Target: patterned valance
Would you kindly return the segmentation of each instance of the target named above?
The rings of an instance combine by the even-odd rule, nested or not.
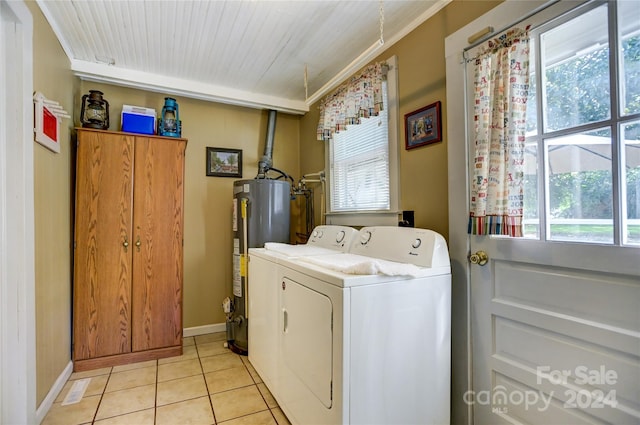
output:
[[[317,132],[317,140],[330,140],[335,133],[345,130],[348,124],[359,124],[362,117],[377,116],[383,107],[382,89],[383,69],[386,65],[382,63],[376,63],[368,66],[361,72],[355,75],[329,95],[320,101],[320,117]]]

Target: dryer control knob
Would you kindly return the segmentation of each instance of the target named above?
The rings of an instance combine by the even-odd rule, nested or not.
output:
[[[345,231],[341,230],[337,235],[336,238],[336,242],[339,243],[343,241],[345,237]]]
[[[412,247],[415,249],[419,248],[421,244],[421,240],[422,239],[418,238],[412,243]]]
[[[371,232],[367,231],[363,233],[360,238],[360,242],[362,245],[366,245],[370,240],[372,235],[371,236]]]

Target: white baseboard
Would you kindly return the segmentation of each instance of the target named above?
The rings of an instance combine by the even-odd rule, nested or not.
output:
[[[69,362],[65,368],[59,376],[49,391],[47,395],[36,411],[36,423],[39,424],[41,423],[68,380],[73,371],[73,362],[69,360]]]
[[[206,334],[211,333],[222,332],[226,332],[226,323],[219,323],[217,324],[212,324],[193,327],[183,329],[183,337],[188,337]]]

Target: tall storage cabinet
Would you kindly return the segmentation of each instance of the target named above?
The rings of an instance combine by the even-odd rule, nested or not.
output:
[[[78,371],[182,354],[183,223],[184,159],[187,141],[183,139],[86,129],[77,129],[77,152],[74,253],[73,338],[74,370]]]

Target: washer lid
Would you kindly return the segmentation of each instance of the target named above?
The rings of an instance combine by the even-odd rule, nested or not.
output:
[[[313,256],[320,255],[334,254],[339,251],[312,245],[294,245],[282,243],[268,242],[264,244],[266,250],[275,252],[290,257]]]
[[[299,260],[313,264],[332,270],[351,275],[373,275],[402,276],[419,277],[422,273],[422,268],[410,263],[402,263],[347,253],[319,256],[300,257]]]

